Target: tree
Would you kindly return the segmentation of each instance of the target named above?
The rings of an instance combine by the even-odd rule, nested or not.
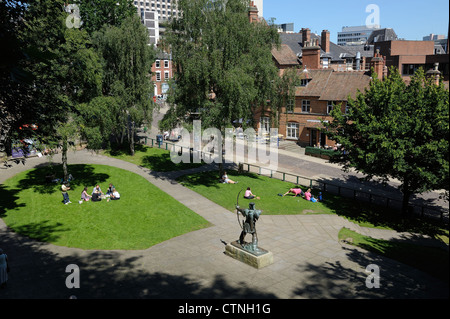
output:
[[[332,162],[343,164],[344,171],[353,168],[366,175],[366,179],[378,178],[385,184],[391,177],[401,182],[399,188],[403,194],[403,205],[402,212],[406,213],[411,195],[428,191],[445,189],[449,189],[449,95],[442,82],[437,85],[431,79],[427,79],[422,69],[418,70],[407,86],[396,68],[391,68],[389,76],[383,81],[378,80],[376,74],[364,93],[359,92],[355,99],[348,100],[348,114],[343,114],[339,107],[330,112],[334,120],[324,124],[327,136],[341,145],[346,154],[332,158]]]
[[[103,96],[111,96],[119,106],[118,113],[113,117],[123,122],[116,125],[116,129],[120,127],[126,128],[124,132],[130,147],[130,153],[134,156],[134,136],[137,128],[144,120],[151,121],[153,106],[152,96],[153,86],[151,80],[151,69],[155,56],[154,48],[149,45],[149,38],[147,29],[141,23],[139,18],[136,14],[127,18],[118,26],[105,25],[100,31],[93,34],[93,39],[96,49],[102,60],[103,69],[102,92]],[[104,136],[106,140],[111,136]],[[123,133],[120,141],[123,141]]]
[[[250,23],[248,16],[248,1],[240,0],[189,0],[180,0],[177,5],[183,13],[181,17],[172,21],[164,41],[164,46],[170,48],[176,70],[175,75],[176,89],[172,90],[168,100],[170,108],[163,120],[164,126],[173,126],[185,120],[186,115],[200,112],[200,119],[205,126],[217,128],[222,131],[235,120],[243,119],[244,127],[249,119],[252,125],[254,111],[274,99],[278,78],[277,69],[272,60],[272,47],[280,43],[277,30],[262,23]]]
[[[118,26],[127,18],[137,14],[137,8],[133,5],[133,1],[129,0],[77,0],[73,2],[78,6],[81,20],[81,28],[87,30],[88,34],[92,34],[96,31],[98,31],[105,25]]]

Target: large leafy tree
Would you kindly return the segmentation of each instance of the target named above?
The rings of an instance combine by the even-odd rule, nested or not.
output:
[[[381,82],[376,76],[364,93],[360,92],[355,99],[348,99],[348,114],[343,114],[339,108],[332,110],[333,121],[325,124],[327,136],[341,145],[346,151],[344,155],[333,158],[332,161],[342,164],[345,170],[352,168],[365,174],[367,179],[376,178],[385,183],[391,178],[397,179],[402,183],[399,187],[403,194],[403,213],[407,212],[408,203],[411,195],[433,190],[449,189],[449,95],[442,82],[437,85],[433,80],[426,77],[422,69],[416,72],[409,85],[405,84],[397,70],[392,68],[388,77]]]
[[[263,23],[250,23],[248,17],[249,1],[239,0],[180,0],[177,5],[183,13],[181,17],[172,21],[164,41],[164,46],[172,51],[175,68],[175,88],[169,97],[170,108],[159,127],[171,128],[186,120],[186,114],[199,112],[203,126],[217,128],[222,131],[236,119],[243,119],[243,124],[253,120],[253,114],[256,109],[265,105],[274,98],[279,79],[271,54],[273,46],[279,44],[279,37],[275,29]]]
[[[72,2],[78,6],[76,13],[80,15],[81,21],[81,28],[87,30],[89,34],[99,31],[104,25],[118,26],[127,18],[131,16],[136,15],[137,11],[136,7],[133,4],[133,0],[76,0]]]
[[[144,122],[151,120],[153,109],[152,93],[153,87],[151,80],[151,66],[154,60],[155,54],[154,48],[149,45],[149,38],[147,30],[142,24],[138,16],[135,14],[124,19],[119,26],[105,25],[100,31],[93,33],[93,42],[98,53],[101,57],[103,73],[102,86],[103,99],[96,99],[87,105],[81,105],[79,111],[84,114],[85,134],[91,146],[96,148],[102,145],[108,144],[111,136],[116,138],[116,142],[124,143],[124,136],[130,148],[130,153],[134,156],[134,139],[136,128]],[[88,110],[98,106],[104,113],[96,115],[97,111],[90,114]],[[109,117],[112,121],[104,121],[103,117]],[[104,107],[108,101],[110,108]]]

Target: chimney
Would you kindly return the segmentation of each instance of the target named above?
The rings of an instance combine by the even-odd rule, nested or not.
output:
[[[306,43],[310,41],[310,29],[308,28],[303,28],[301,29],[302,39],[302,46],[304,47]]]
[[[377,75],[379,80],[383,80],[384,76],[385,65],[385,61],[383,57],[380,53],[379,49],[376,49],[374,56],[371,61],[371,67],[373,67],[374,71]]]
[[[302,49],[302,63],[304,68],[311,69],[319,69],[320,67],[320,48],[318,45],[318,39],[312,39],[308,42],[305,42],[305,44]]]
[[[250,3],[248,15],[250,23],[256,22],[259,21],[258,14],[259,11],[254,3],[254,1],[251,1]]]
[[[327,30],[323,30],[321,34],[321,47],[323,51],[327,53],[330,52],[330,32]]]
[[[427,77],[434,79],[434,83],[438,86],[439,85],[439,81],[441,73],[438,69],[439,67],[439,63],[434,63],[434,68],[427,71],[426,74]]]

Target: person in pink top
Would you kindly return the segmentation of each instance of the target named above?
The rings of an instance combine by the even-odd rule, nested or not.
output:
[[[309,188],[305,193],[304,195],[306,200],[310,201],[311,199],[311,191]]]
[[[294,194],[294,197],[301,196],[302,192],[301,188],[300,187],[297,187],[289,189],[289,191],[282,195],[285,196],[287,196],[285,195],[292,193],[290,194]]]
[[[248,187],[244,195],[244,198],[248,199],[252,199],[257,198],[255,199],[260,199],[260,197],[254,195],[251,190],[250,187]]]

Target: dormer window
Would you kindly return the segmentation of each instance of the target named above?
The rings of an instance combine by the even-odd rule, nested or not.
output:
[[[307,84],[312,80],[310,79],[301,79],[300,82],[300,86],[304,87],[308,85]]]

